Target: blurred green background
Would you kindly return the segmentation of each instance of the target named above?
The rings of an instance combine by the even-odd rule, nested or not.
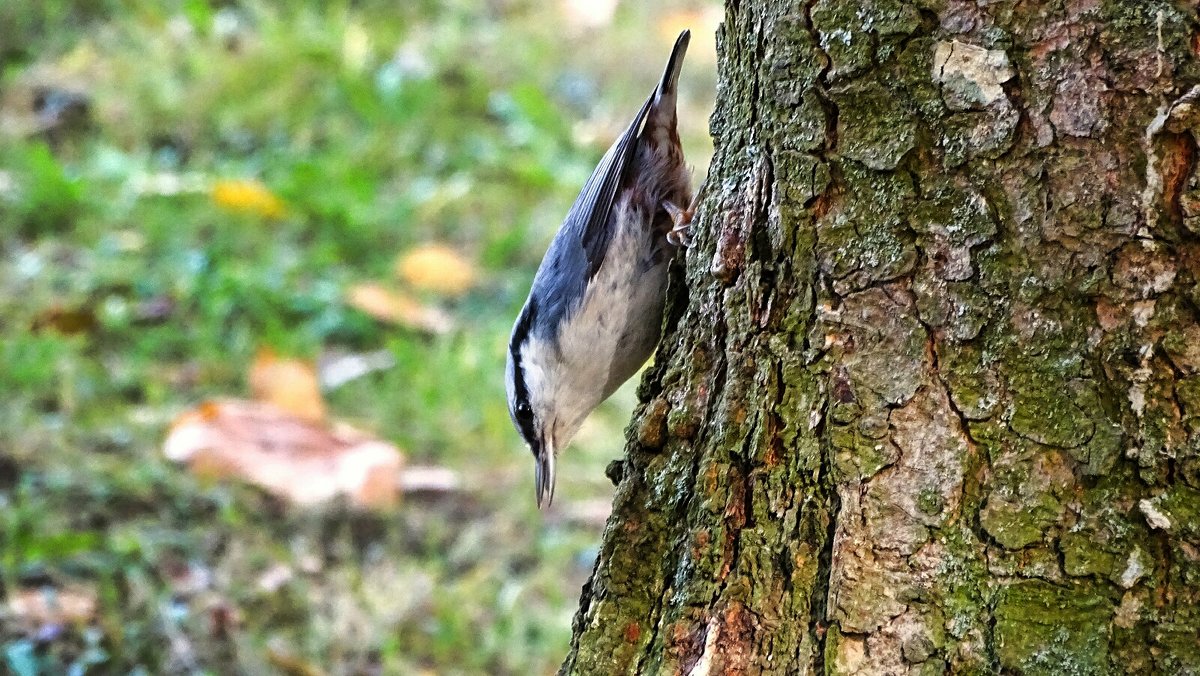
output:
[[[531,459],[507,420],[502,383],[506,338],[542,253],[595,162],[654,85],[679,29],[695,31],[682,83],[681,132],[699,183],[711,152],[706,128],[716,80],[712,36],[721,13],[715,2],[618,3],[593,0],[250,2],[203,0],[3,0],[0,4],[0,655],[0,671],[21,674],[112,673],[553,673],[567,649],[570,620],[597,548],[612,489],[603,467],[621,454],[633,383],[595,413],[561,463],[556,502],[546,513],[534,508]],[[251,486],[202,480],[163,457],[162,443],[176,416],[208,399],[247,395],[247,371],[262,349],[319,363],[333,355],[382,354],[391,365],[324,391],[330,415],[397,444],[409,462],[457,471],[458,488],[406,495],[395,509],[368,512],[339,506],[298,510]],[[447,246],[465,261],[476,280],[464,294],[413,291],[422,306],[447,317],[448,331],[383,322],[347,303],[349,289],[366,282],[396,286],[396,256],[429,243]]]

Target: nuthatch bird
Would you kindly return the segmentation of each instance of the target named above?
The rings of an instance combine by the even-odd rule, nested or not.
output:
[[[620,137],[613,143],[583,187],[539,266],[528,298],[513,327],[506,364],[506,386],[509,411],[514,424],[534,455],[536,466],[536,497],[539,506],[554,499],[556,455],[574,437],[587,415],[635,373],[649,357],[659,342],[669,264],[678,248],[687,244],[694,204],[677,128],[676,99],[679,74],[691,31],[680,33],[659,83]]]

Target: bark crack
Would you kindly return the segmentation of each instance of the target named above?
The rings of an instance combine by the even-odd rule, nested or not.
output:
[[[1173,198],[1168,193],[1171,187],[1160,166],[1160,159],[1156,139],[1160,134],[1168,133],[1174,113],[1181,108],[1190,109],[1195,102],[1200,101],[1200,85],[1195,85],[1187,92],[1169,104],[1164,104],[1145,130],[1143,138],[1143,148],[1146,160],[1145,185],[1141,195],[1143,220],[1147,231],[1139,234],[1149,236],[1149,231],[1158,221],[1158,213],[1163,197],[1173,204],[1169,204],[1170,211],[1178,211],[1178,187]],[[1187,161],[1189,168],[1192,163],[1194,152],[1189,154]],[[1184,181],[1190,171],[1182,172]]]
[[[821,497],[827,517],[826,531],[818,553],[817,570],[809,601],[811,623],[808,630],[814,641],[813,664],[817,673],[825,673],[834,657],[827,654],[828,643],[827,638],[830,625],[830,596],[834,566],[833,559],[837,529],[841,513],[840,495],[835,484],[832,463],[833,448],[827,430],[830,403],[828,393],[821,391],[820,416],[810,430],[817,440],[819,459],[816,491]],[[830,168],[830,177],[823,196],[818,197],[813,207],[812,246],[809,253],[812,271],[808,284],[814,299],[814,312],[809,321],[815,321],[818,305],[816,301],[818,290],[824,284],[832,294],[833,282],[825,280],[817,263],[820,241],[820,228],[817,223],[828,207],[828,195],[836,193],[839,177],[835,163],[829,162],[838,145],[839,110],[829,93],[829,74],[833,66],[832,58],[821,46],[821,39],[811,15],[818,0],[806,0],[803,7],[803,24],[823,61],[813,89],[823,110],[825,129],[823,144],[812,153]],[[810,331],[805,330],[806,344]]]

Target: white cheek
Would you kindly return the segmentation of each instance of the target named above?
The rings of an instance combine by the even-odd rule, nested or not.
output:
[[[526,389],[530,398],[530,404],[539,417],[545,411],[547,403],[544,398],[547,394],[552,384],[550,368],[554,362],[546,358],[553,354],[554,347],[540,338],[530,337],[522,353],[522,368]]]
[[[631,308],[653,305],[662,292],[661,285],[646,277],[647,245],[651,239],[644,231],[645,226],[624,201],[615,207],[617,231],[609,246],[604,263],[591,281],[579,306],[560,328],[555,345],[532,337],[522,351],[522,367],[531,401],[540,426],[551,426],[555,442],[560,446],[568,443],[586,417],[607,395],[617,355],[622,356],[623,370],[629,362],[628,351],[639,347],[628,344],[629,322],[644,320],[630,315]]]

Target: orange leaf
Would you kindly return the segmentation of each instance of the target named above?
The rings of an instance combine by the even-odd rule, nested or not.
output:
[[[424,305],[410,296],[386,288],[376,283],[361,283],[350,288],[347,294],[347,304],[379,320],[433,333],[444,333],[451,328],[451,320],[445,313],[437,308]]]
[[[413,249],[401,255],[397,260],[395,266],[396,274],[404,281],[415,288],[453,296],[462,295],[476,283],[477,273],[473,265],[460,254],[447,246],[439,244],[428,244]]]
[[[325,418],[325,405],[320,390],[315,367],[311,364],[299,360],[282,358],[269,348],[262,348],[257,354],[250,370],[249,383],[254,397],[261,401],[269,402],[302,418],[317,421]]]
[[[270,403],[241,400],[219,400],[206,403],[181,415],[173,424],[164,445],[164,455],[174,461],[186,463],[198,475],[215,478],[235,478],[255,485],[296,505],[315,505],[343,495],[353,504],[363,507],[384,507],[394,504],[397,498],[397,480],[403,461],[400,451],[393,445],[348,426],[339,424],[331,426],[295,415]]]

